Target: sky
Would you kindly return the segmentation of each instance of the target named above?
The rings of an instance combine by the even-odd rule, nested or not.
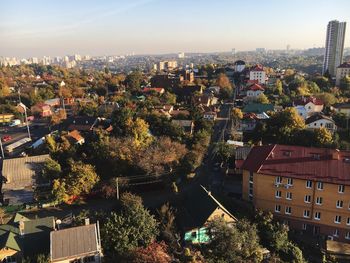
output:
[[[327,22],[334,19],[350,22],[350,0],[344,0],[226,0],[39,0],[0,0],[0,56],[8,56],[25,57],[50,55],[51,56],[60,56],[68,54],[117,55],[135,52],[135,54],[158,54],[184,52],[214,52],[229,51],[234,48],[238,51],[252,50],[256,48],[283,49],[289,44],[292,49],[301,49],[324,46]],[[347,26],[345,47],[350,47],[350,25]]]

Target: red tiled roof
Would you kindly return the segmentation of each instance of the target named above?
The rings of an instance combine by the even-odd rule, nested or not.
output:
[[[305,98],[304,96],[304,98],[294,101],[294,104],[297,105],[305,105],[310,102],[311,102],[316,105],[320,105],[318,106],[324,105],[324,102],[320,99],[313,97],[309,97]]]
[[[261,174],[275,176],[279,176],[295,178],[307,180],[321,181],[330,183],[350,185],[350,151],[340,151],[333,149],[307,147],[297,146],[275,145],[266,145],[264,146],[257,146],[252,149],[242,167],[242,169]]]
[[[266,89],[262,88],[262,86],[258,84],[255,84],[251,86],[247,89],[250,90],[256,91],[259,90],[263,91]]]
[[[251,71],[264,71],[263,68],[263,66],[259,64],[258,64],[252,68],[251,67]]]

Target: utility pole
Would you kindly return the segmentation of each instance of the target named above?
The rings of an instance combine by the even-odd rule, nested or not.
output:
[[[0,137],[0,145],[2,157],[3,160],[5,158],[4,154],[3,145]]]
[[[119,200],[119,179],[117,176],[116,181],[116,192],[117,200]]]

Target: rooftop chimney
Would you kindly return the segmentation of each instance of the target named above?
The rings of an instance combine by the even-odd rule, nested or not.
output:
[[[90,223],[90,222],[89,218],[85,218],[85,225],[89,225]]]
[[[24,236],[24,220],[21,218],[19,222],[19,228],[20,236]]]

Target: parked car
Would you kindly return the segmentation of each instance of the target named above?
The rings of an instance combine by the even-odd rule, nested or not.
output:
[[[2,142],[6,142],[12,140],[12,137],[8,135],[6,135],[1,138]]]

